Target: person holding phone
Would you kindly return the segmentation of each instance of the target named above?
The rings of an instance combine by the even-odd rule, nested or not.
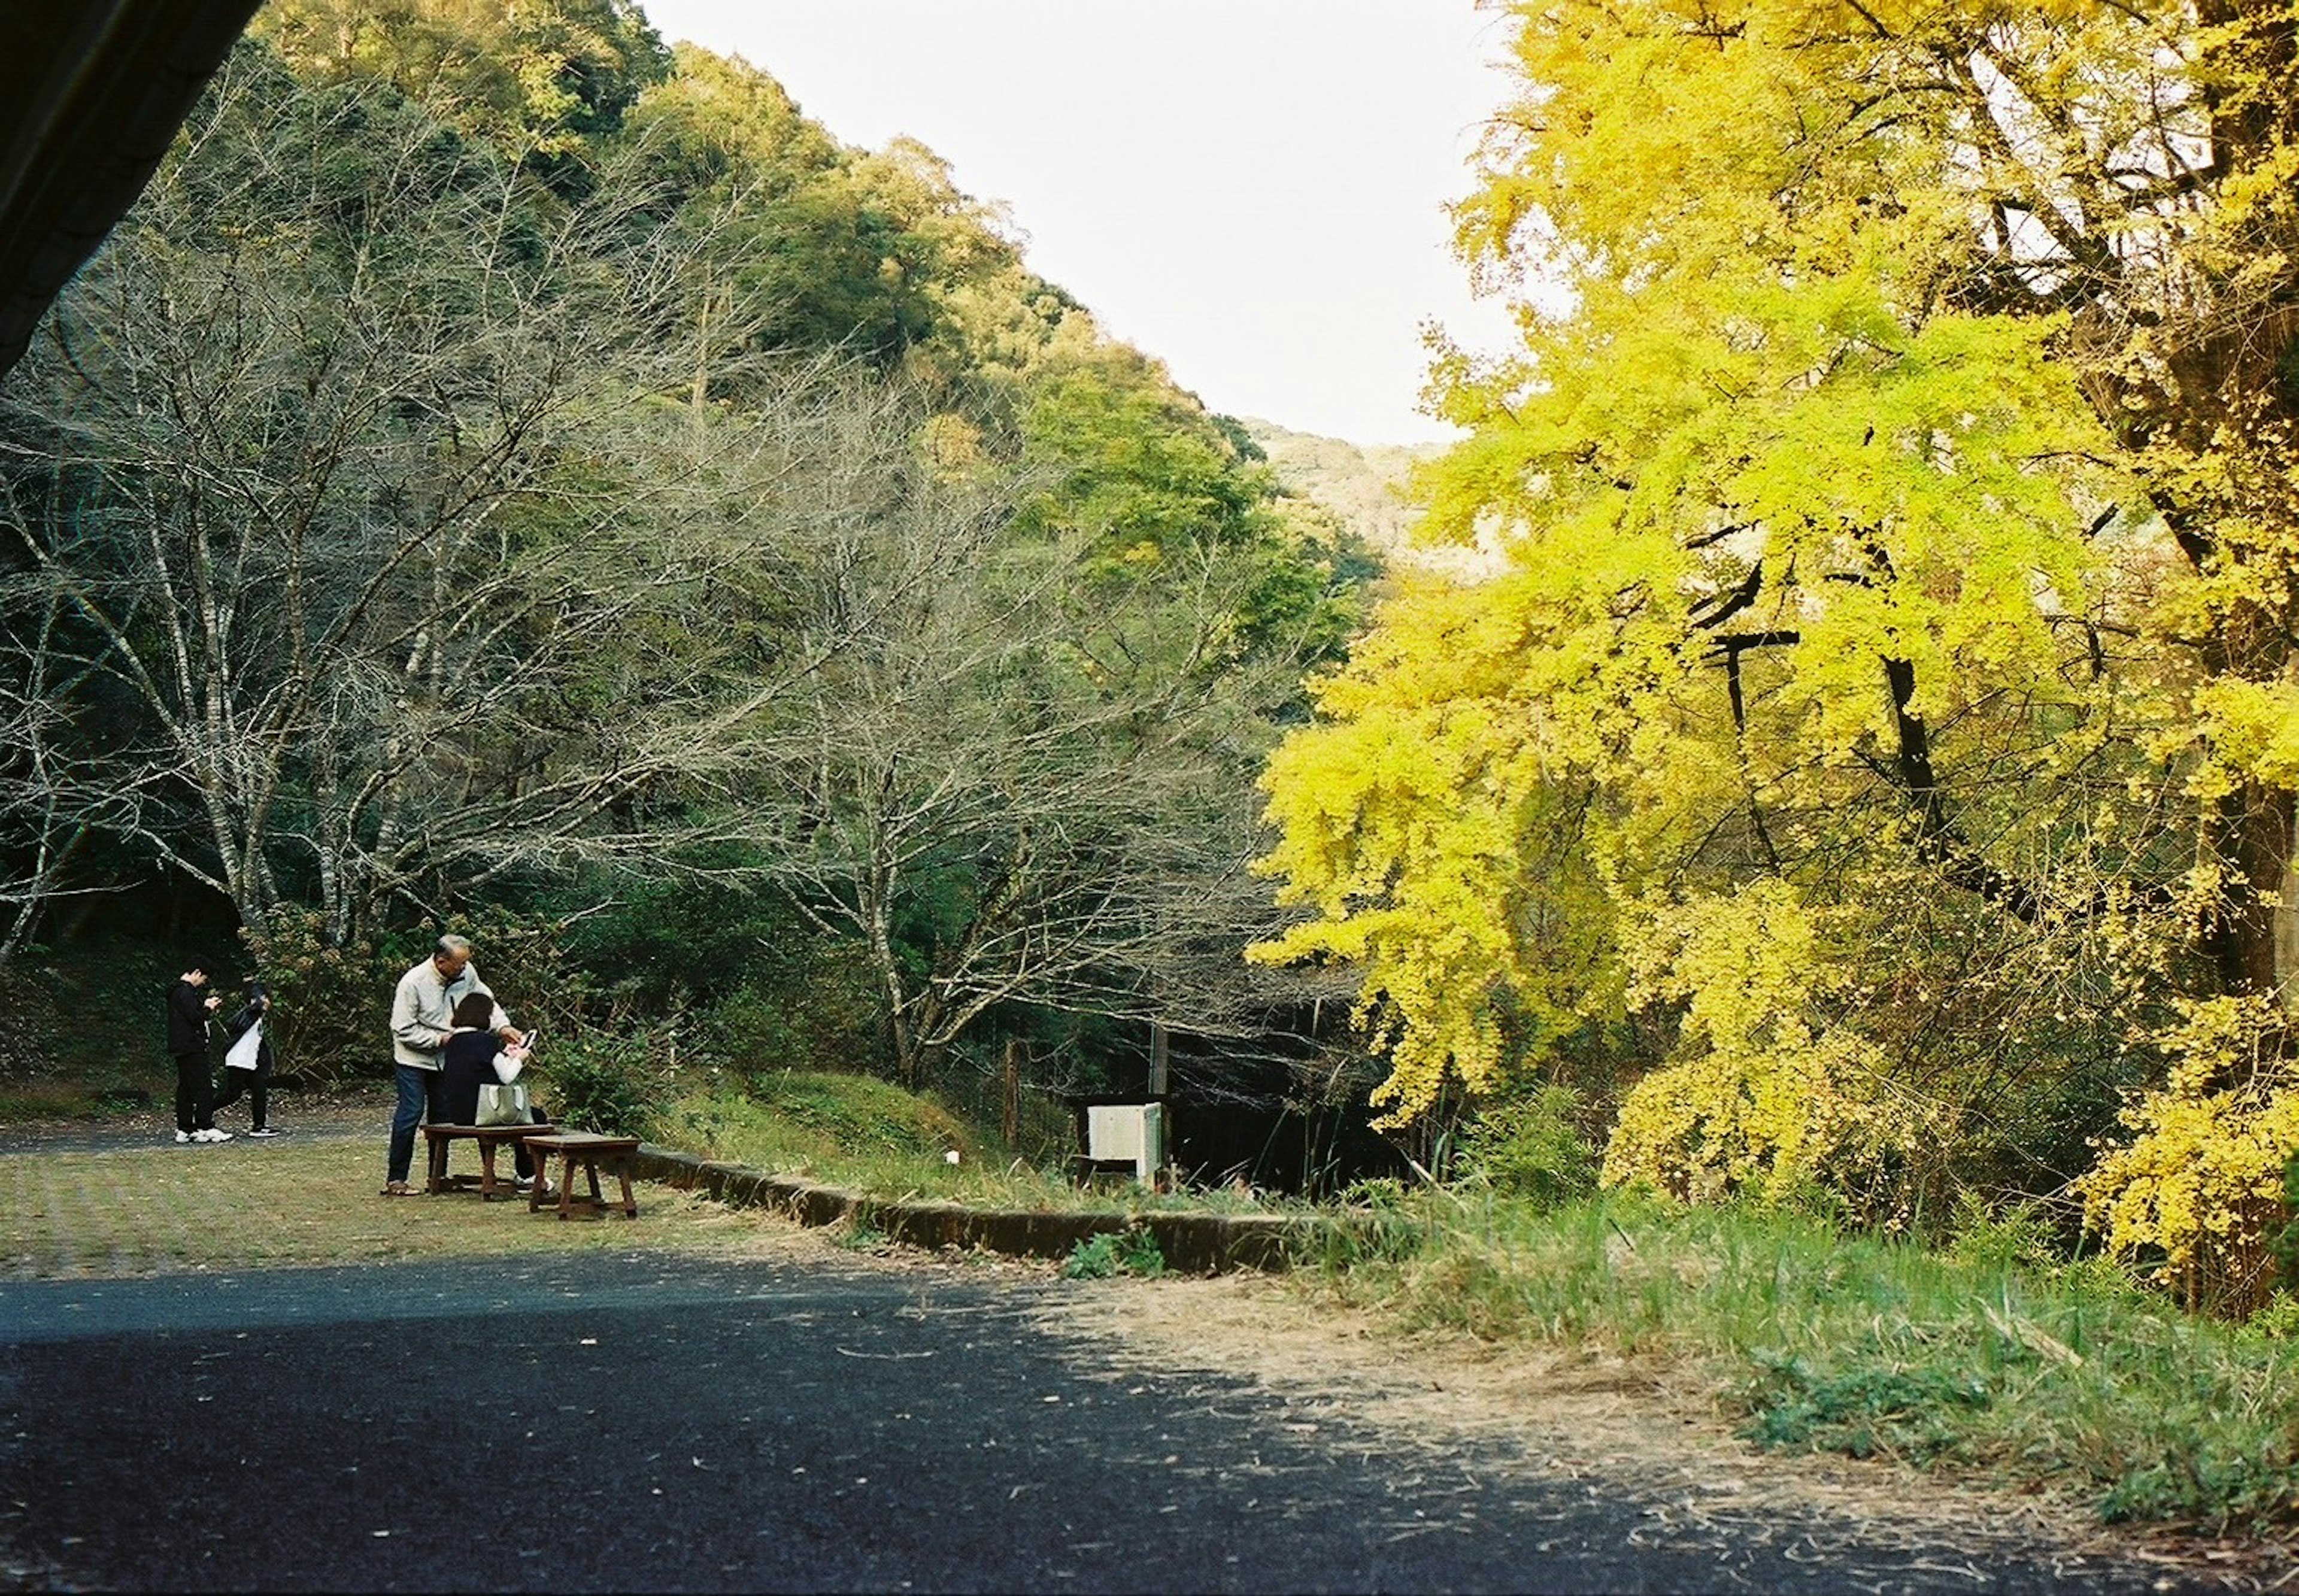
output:
[[[474,993],[461,999],[452,1015],[452,1028],[441,1050],[440,1123],[468,1126],[476,1122],[481,1086],[489,1082],[509,1084],[518,1078],[528,1059],[534,1032],[507,1039],[493,1027],[497,1011],[492,996]],[[518,1191],[532,1191],[537,1176],[532,1155],[522,1141],[513,1144]],[[548,1124],[548,1117],[530,1100],[530,1118],[535,1124]],[[546,1178],[543,1195],[554,1194]]]
[[[175,1143],[211,1143],[232,1140],[231,1133],[218,1130],[213,1124],[213,1087],[209,1051],[208,1021],[222,999],[204,991],[210,981],[211,960],[195,955],[186,960],[185,968],[165,999],[167,1046],[177,1072]]]

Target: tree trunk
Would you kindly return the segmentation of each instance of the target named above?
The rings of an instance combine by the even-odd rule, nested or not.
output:
[[[1001,1124],[1002,1140],[1009,1152],[1018,1152],[1020,1146],[1021,1056],[1022,1045],[1018,1039],[1008,1039],[1003,1052],[1003,1110]]]
[[[2247,783],[2223,800],[2206,833],[2216,833],[2220,856],[2234,877],[2223,887],[2220,903],[2204,927],[2204,942],[2226,991],[2250,993],[2281,993],[2287,1006],[2295,995],[2286,985],[2299,966],[2299,906],[2292,902],[2295,873],[2293,858],[2293,796],[2287,791]]]

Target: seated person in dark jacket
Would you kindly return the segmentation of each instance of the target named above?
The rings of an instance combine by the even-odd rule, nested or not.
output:
[[[525,1046],[506,1046],[491,1026],[495,1001],[489,993],[473,993],[461,999],[451,1015],[452,1029],[441,1049],[441,1123],[467,1126],[475,1122],[482,1084],[511,1082],[519,1076],[529,1055]],[[523,1142],[514,1143],[519,1190],[531,1189],[535,1176],[533,1159]],[[537,1125],[550,1122],[539,1107],[531,1107],[531,1118]]]

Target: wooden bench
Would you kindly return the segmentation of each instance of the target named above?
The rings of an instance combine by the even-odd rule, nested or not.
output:
[[[459,1190],[458,1181],[446,1173],[451,1148],[455,1140],[469,1139],[478,1143],[483,1168],[477,1185],[484,1201],[495,1199],[500,1183],[495,1173],[495,1151],[502,1143],[530,1141],[556,1129],[549,1125],[469,1126],[466,1125],[428,1124],[422,1126],[427,1144],[427,1178],[426,1191],[435,1195]]]
[[[630,1159],[641,1144],[638,1137],[621,1137],[579,1132],[551,1132],[526,1138],[528,1149],[539,1157],[538,1174],[547,1172],[552,1153],[560,1153],[564,1160],[557,1193],[558,1218],[567,1220],[577,1205],[602,1214],[608,1209],[618,1209],[627,1218],[636,1218],[637,1209],[630,1178]],[[602,1161],[620,1181],[620,1202],[602,1199],[598,1171]],[[588,1195],[585,1199],[574,1196],[576,1168],[580,1163],[587,1179]],[[539,1180],[529,1194],[529,1213],[538,1211],[544,1199],[543,1183]]]

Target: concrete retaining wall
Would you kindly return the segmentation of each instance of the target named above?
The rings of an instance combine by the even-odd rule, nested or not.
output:
[[[1272,1215],[1058,1213],[981,1209],[945,1201],[882,1201],[855,1193],[643,1143],[633,1161],[633,1176],[685,1189],[700,1190],[735,1206],[765,1206],[808,1226],[825,1226],[851,1217],[908,1245],[976,1247],[1016,1256],[1061,1259],[1093,1235],[1144,1228],[1155,1238],[1168,1268],[1192,1273],[1219,1273],[1239,1268],[1277,1269],[1289,1266],[1295,1246],[1311,1237],[1322,1221]]]

